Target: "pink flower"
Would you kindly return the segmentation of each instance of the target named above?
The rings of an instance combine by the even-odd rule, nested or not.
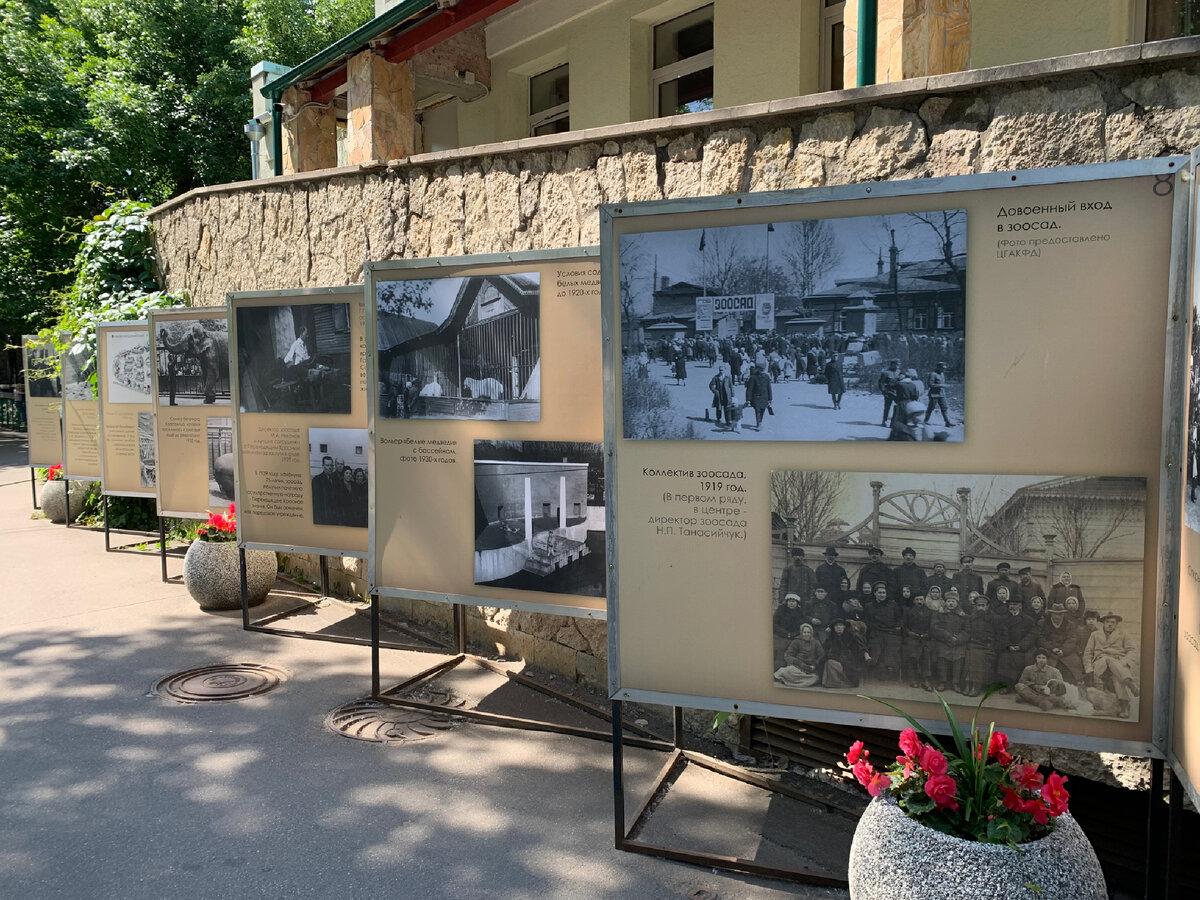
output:
[[[946,774],[933,774],[927,779],[924,789],[927,796],[934,800],[938,809],[949,809],[957,811],[958,805],[955,798],[957,787],[956,783],[952,777]]]
[[[1067,811],[1069,795],[1063,784],[1067,779],[1057,773],[1050,773],[1041,792],[1041,797],[1045,802],[1050,815],[1056,817]]]
[[[948,764],[945,756],[939,751],[932,747],[922,747],[920,753],[920,764],[922,768],[933,775],[940,776],[945,776],[948,770]]]
[[[864,759],[869,756],[869,751],[864,748],[863,742],[860,740],[854,742],[847,751],[846,756],[847,762],[853,765],[859,762],[860,758]]]
[[[912,758],[917,758],[921,750],[922,745],[916,732],[913,728],[906,728],[900,733],[899,740],[899,746],[905,755]]]
[[[869,783],[876,773],[875,770],[867,760],[861,758],[853,765],[852,769],[854,776],[863,787],[867,787]]]
[[[1010,771],[1010,777],[1013,783],[1027,791],[1034,792],[1043,785],[1043,778],[1036,766],[1030,763],[1014,766]]]
[[[889,777],[880,773],[874,773],[870,778],[865,786],[869,794],[873,797],[878,797],[891,787],[891,781]]]

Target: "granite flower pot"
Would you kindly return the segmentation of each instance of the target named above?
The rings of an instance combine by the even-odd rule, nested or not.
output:
[[[1034,896],[1067,900],[1105,900],[1109,894],[1094,849],[1068,812],[1053,820],[1053,831],[1042,839],[1020,845],[1020,852],[1004,845],[968,841],[934,830],[909,817],[891,799],[877,798],[872,800],[856,828],[850,853],[849,880],[851,900],[958,900],[967,896],[997,900],[1028,900]],[[1042,890],[1032,891],[1031,884]]]
[[[196,540],[191,543],[185,556],[183,568],[183,579],[189,593],[203,610],[229,610],[241,608],[239,557],[237,543],[230,541],[219,542]],[[263,602],[274,583],[277,570],[275,551],[251,549],[246,551],[248,605],[255,606]]]
[[[67,520],[69,502],[70,521],[74,521],[82,511],[85,496],[91,483],[82,481],[67,481],[58,479],[45,482],[41,490],[40,504],[47,519],[53,523],[64,524]]]

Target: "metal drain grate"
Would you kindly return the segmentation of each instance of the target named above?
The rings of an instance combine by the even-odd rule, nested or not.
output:
[[[250,663],[236,663],[201,667],[183,671],[167,677],[156,683],[153,691],[158,695],[183,703],[239,700],[270,691],[288,678],[284,671],[270,666]]]
[[[352,701],[337,708],[326,717],[325,726],[334,732],[353,739],[389,743],[420,740],[452,728],[456,721],[452,710],[465,707],[465,701],[448,691],[436,689],[420,689],[399,695],[398,699],[412,699],[445,707],[448,711],[444,714],[426,710],[397,707],[371,700]]]

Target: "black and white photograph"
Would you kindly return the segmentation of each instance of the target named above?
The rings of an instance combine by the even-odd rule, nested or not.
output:
[[[1184,512],[1185,523],[1192,531],[1200,533],[1200,500],[1197,495],[1200,490],[1200,310],[1194,306],[1189,365],[1189,391],[1187,429],[1187,443]]]
[[[623,434],[626,439],[808,441],[963,441],[965,411],[966,209],[954,209],[893,215],[776,222],[767,224],[627,234],[620,237],[619,296],[621,321]]]
[[[237,308],[239,401],[242,413],[350,414],[351,409],[352,365],[350,307],[349,303],[325,303]]]
[[[153,489],[156,485],[156,464],[154,426],[154,414],[150,412],[139,412],[137,425],[140,472],[140,486]]]
[[[66,350],[62,355],[62,379],[64,396],[67,400],[78,401],[87,401],[95,399],[96,395],[92,380],[95,373],[95,356],[90,354],[81,346]]]
[[[211,509],[223,509],[235,501],[235,473],[236,465],[233,441],[232,417],[207,417],[207,439],[209,490],[209,504]]]
[[[476,441],[474,446],[475,526],[474,568],[476,584],[524,590],[598,597],[605,596],[605,508],[603,444],[590,442]]]
[[[987,707],[1136,721],[1140,718],[1146,479],[1138,477],[1079,476],[947,475],[776,470],[771,473],[771,598],[774,655],[768,676],[781,688],[860,694],[894,700],[932,700],[936,690],[950,703],[973,707],[991,683],[1004,683]]]
[[[56,363],[57,352],[52,346],[44,345],[26,347],[26,361],[28,368],[28,396],[36,398],[57,398],[61,396],[61,386]]]
[[[160,405],[175,406],[206,405],[229,405],[230,398],[228,323],[222,318],[159,320],[156,336],[157,375]]]
[[[368,466],[367,445],[368,433],[366,429],[308,428],[313,524],[364,528],[368,527]]]
[[[376,290],[379,373],[379,415],[384,418],[469,419],[512,421],[540,421],[540,272],[505,275],[485,275],[427,280],[380,281]]]
[[[151,371],[152,367],[148,333],[144,331],[133,332],[119,331],[105,333],[107,367],[105,386],[105,401],[109,403],[149,403],[151,399]]]

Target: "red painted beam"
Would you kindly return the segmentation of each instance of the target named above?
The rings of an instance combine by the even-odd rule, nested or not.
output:
[[[312,101],[319,103],[327,103],[334,97],[337,89],[346,83],[348,78],[348,68],[344,62],[337,70],[314,83],[310,90]]]
[[[462,0],[457,6],[444,10],[394,38],[384,47],[384,58],[393,63],[408,59],[477,24],[519,1],[517,0]]]

